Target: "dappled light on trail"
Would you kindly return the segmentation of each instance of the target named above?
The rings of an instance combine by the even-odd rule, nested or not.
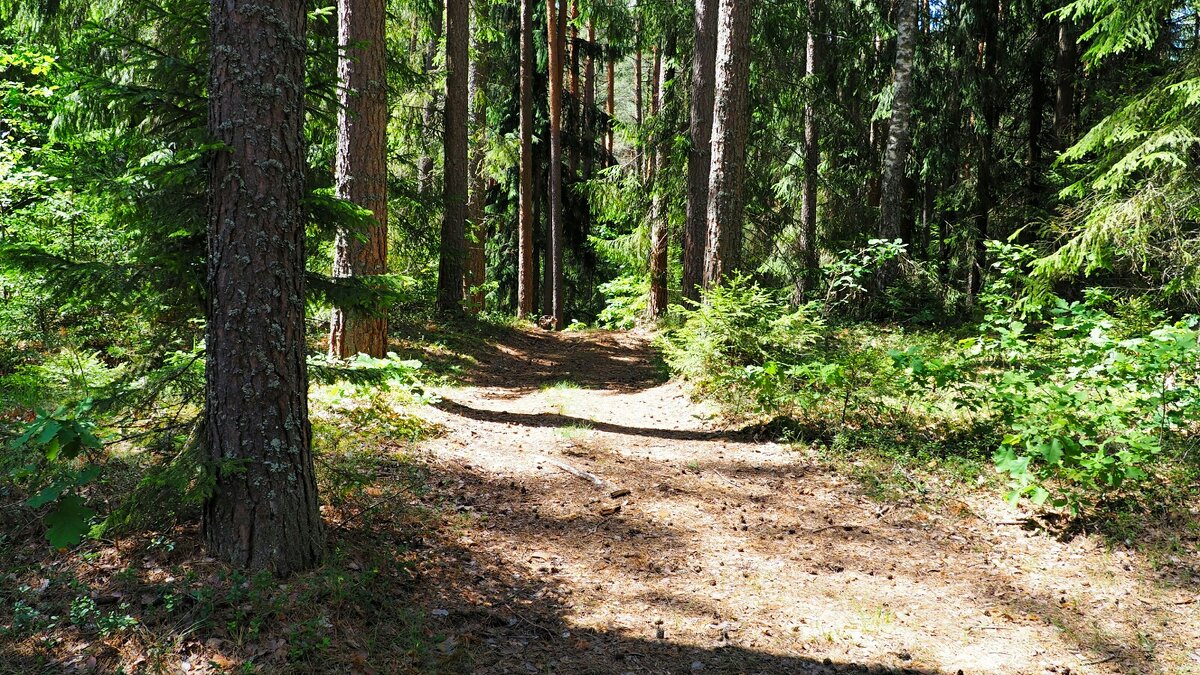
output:
[[[1196,633],[1197,617],[1185,590],[1155,583],[1156,575],[1143,558],[1084,535],[1065,542],[1022,528],[1023,516],[990,494],[877,504],[807,448],[755,440],[752,434],[715,425],[713,411],[691,401],[677,382],[604,387],[597,383],[630,381],[622,354],[645,359],[645,341],[634,334],[597,333],[517,336],[515,341],[538,340],[545,363],[538,369],[516,369],[500,360],[501,373],[483,361],[464,386],[446,387],[428,416],[451,432],[424,445],[464,521],[457,535],[465,568],[441,570],[471,587],[445,596],[444,629],[471,636],[480,673],[556,668],[560,672],[822,672],[858,672],[1003,673],[1056,672],[1097,673],[1147,672],[1192,658],[1171,640]]]

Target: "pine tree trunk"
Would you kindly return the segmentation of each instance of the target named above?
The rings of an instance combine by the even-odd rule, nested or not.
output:
[[[1038,3],[1033,43],[1028,53],[1027,74],[1030,90],[1027,126],[1027,204],[1036,209],[1041,203],[1041,179],[1043,167],[1042,134],[1046,95],[1043,76],[1047,24],[1043,17],[1044,11],[1040,3]],[[1033,228],[1025,227],[1022,238],[1025,243],[1030,243],[1034,234]]]
[[[548,270],[547,274],[549,307],[543,310],[550,319],[552,329],[559,330],[564,328],[563,283],[563,268],[562,133],[563,64],[564,41],[567,7],[556,8],[557,0],[548,0],[547,5],[549,88],[549,144],[550,148],[549,169],[549,231]]]
[[[471,61],[468,79],[468,103],[471,113],[471,137],[468,182],[467,224],[469,229],[467,245],[467,263],[464,279],[464,294],[467,300],[466,307],[473,312],[482,311],[485,307],[485,294],[482,287],[486,280],[486,252],[487,226],[485,220],[485,211],[487,192],[487,179],[483,172],[486,149],[487,122],[486,117],[486,93],[488,72],[478,27],[471,33],[474,44],[475,59]]]
[[[636,25],[635,36],[635,42],[634,67],[635,71],[634,82],[635,104],[635,129],[640,134],[644,121],[644,100],[643,89],[644,85],[643,68],[643,59],[641,43],[641,21],[639,17]],[[638,175],[642,175],[644,168],[644,153],[639,143],[635,150],[634,164]]]
[[[980,17],[980,34],[982,50],[982,67],[981,82],[983,123],[976,137],[978,162],[975,173],[976,189],[973,219],[975,227],[973,238],[973,254],[968,273],[967,290],[967,303],[972,306],[982,288],[986,264],[986,244],[990,230],[990,213],[992,206],[992,170],[994,133],[998,122],[999,110],[996,94],[999,47],[997,39],[999,14],[999,0],[988,0],[983,4],[986,10]]]
[[[608,119],[606,127],[606,147],[607,155],[606,162],[615,162],[614,154],[615,150],[615,85],[614,81],[615,77],[615,61],[611,57],[607,61],[606,83],[607,93],[606,111]]]
[[[652,48],[653,60],[653,70],[651,74],[650,100],[650,115],[652,119],[657,118],[659,111],[658,105],[659,103],[660,81],[662,58],[661,51],[656,47]],[[647,146],[645,174],[647,181],[652,181],[657,167],[657,149],[653,143],[647,142]]]
[[[443,4],[438,2],[431,20],[432,36],[427,44],[423,62],[424,74],[430,78],[434,72],[436,54],[441,41],[443,28]],[[418,192],[422,195],[427,195],[432,189],[434,161],[429,152],[429,144],[427,140],[422,143],[422,154],[418,160]],[[425,140],[434,137],[437,107],[437,92],[432,90],[424,106],[422,124]]]
[[[1059,19],[1058,29],[1057,48],[1055,63],[1056,77],[1054,131],[1058,148],[1066,148],[1073,140],[1076,71],[1078,60],[1075,31],[1073,26],[1067,19]]]
[[[336,237],[332,277],[351,277],[385,274],[387,270],[387,196],[386,131],[388,115],[387,101],[384,0],[338,0],[338,44],[343,48],[338,60],[339,100],[335,170],[336,195],[372,212],[375,217],[364,235],[339,229]],[[382,358],[386,353],[387,317],[368,314],[360,310],[334,308],[331,315],[329,345],[330,357],[347,358],[360,353]]]
[[[654,187],[651,209],[651,245],[649,253],[649,267],[650,287],[647,310],[647,317],[652,320],[659,320],[666,314],[668,299],[668,217],[665,190],[661,180]],[[674,32],[670,31],[667,36],[664,52],[657,62],[659,70],[656,77],[660,84],[655,105],[656,111],[663,112],[666,106],[667,83],[673,80],[674,72],[669,64],[673,62],[676,40]],[[656,176],[664,176],[667,168],[668,147],[665,141],[671,134],[663,133],[667,138],[657,139],[655,144],[664,146],[655,153],[657,159]]]
[[[718,29],[715,74],[715,102],[707,216],[708,242],[703,283],[705,288],[711,288],[739,267],[744,209],[743,185],[748,124],[749,33],[753,9],[752,0],[720,0],[718,12]]]
[[[225,148],[211,153],[209,185],[205,436],[215,476],[214,491],[203,507],[203,531],[212,556],[241,567],[270,570],[281,576],[315,566],[325,548],[311,453],[311,430],[308,418],[305,322],[304,121],[306,3],[300,0],[282,0],[250,8],[213,0],[210,16],[209,134]]]
[[[595,134],[595,64],[592,52],[595,46],[595,34],[594,19],[589,19],[587,27],[587,38],[588,52],[585,59],[583,93],[583,113],[582,117],[583,131],[583,178],[588,181],[592,176],[594,169],[596,139]]]
[[[818,170],[820,161],[818,120],[814,104],[810,102],[805,110],[804,145],[804,181],[802,193],[800,232],[797,243],[797,261],[800,267],[793,298],[796,303],[802,302],[805,296],[816,288],[820,271],[817,244],[817,210]],[[820,71],[821,52],[818,37],[818,28],[821,17],[819,0],[808,0],[809,27],[806,40],[806,74],[811,89]]]
[[[536,267],[533,251],[534,210],[533,157],[533,112],[534,42],[532,13],[533,0],[521,0],[519,109],[520,157],[519,196],[517,312],[519,317],[530,317],[534,312]]]
[[[462,309],[464,268],[466,258],[467,152],[469,4],[469,0],[446,0],[446,103],[444,113],[444,175],[443,198],[444,209],[441,231],[437,307],[441,312],[456,312]]]
[[[716,38],[717,0],[696,0],[694,18],[694,46],[692,62],[688,167],[686,219],[682,234],[682,293],[684,297],[694,301],[699,299],[699,288],[702,283],[707,234],[707,204],[711,158],[711,138],[713,121]]]
[[[890,240],[902,238],[903,184],[911,134],[911,122],[913,63],[916,27],[915,22],[915,0],[901,0],[897,21],[897,38],[893,84],[894,90],[891,119],[885,155],[881,187],[880,219],[877,234],[881,239]]]
[[[568,108],[567,121],[567,133],[570,140],[568,151],[569,175],[572,180],[577,176],[580,162],[581,108],[579,37],[577,23],[579,13],[577,0],[572,0],[571,6],[569,43],[570,47],[570,59],[569,63],[570,73],[569,95],[567,99]]]

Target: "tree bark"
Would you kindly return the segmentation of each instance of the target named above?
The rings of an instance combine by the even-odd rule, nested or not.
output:
[[[887,240],[902,238],[903,184],[911,134],[911,122],[913,63],[916,27],[915,20],[915,0],[901,0],[897,21],[897,37],[893,84],[894,92],[881,187],[880,218],[878,228],[879,238]]]
[[[804,180],[802,194],[800,231],[797,243],[797,261],[800,267],[793,298],[797,304],[803,301],[804,297],[816,288],[820,271],[817,246],[817,201],[819,156],[819,127],[814,103],[811,98],[805,110],[804,135]],[[814,96],[815,82],[821,67],[821,53],[818,32],[820,13],[819,0],[808,0],[809,25],[806,41],[806,76],[808,80],[810,96]]]
[[[583,112],[582,116],[583,132],[583,178],[588,181],[592,176],[594,168],[596,138],[595,137],[595,62],[592,52],[595,46],[595,34],[594,19],[589,18],[587,26],[587,38],[588,52],[585,58],[583,93]]]
[[[1029,51],[1027,67],[1027,78],[1030,88],[1030,98],[1027,125],[1027,204],[1036,209],[1041,203],[1041,181],[1043,164],[1042,135],[1046,95],[1043,74],[1047,25],[1041,3],[1037,3],[1034,8],[1037,13],[1033,43]],[[1023,231],[1023,242],[1029,243],[1033,234],[1032,228],[1026,227]]]
[[[215,475],[214,489],[203,508],[203,529],[211,555],[240,567],[270,570],[281,576],[317,565],[325,548],[311,452],[311,430],[308,418],[305,325],[305,228],[302,205],[305,181],[304,110],[306,3],[301,0],[279,0],[268,5],[244,5],[212,0],[208,133],[224,147],[210,154],[205,434]]]
[[[335,172],[336,195],[372,212],[373,218],[365,233],[350,232],[340,228],[336,236],[332,277],[351,277],[385,274],[387,270],[387,194],[386,133],[388,114],[387,102],[384,0],[338,0],[338,43],[342,50],[338,59],[339,102]],[[367,313],[360,310],[334,307],[330,323],[329,352],[332,358],[346,358],[362,352],[375,357],[385,357],[387,344],[387,317]]]
[[[608,157],[606,161],[614,161],[615,143],[615,90],[614,86],[615,72],[615,61],[610,57],[607,61],[606,84],[607,94],[606,110],[608,118],[608,122],[606,128],[606,148]]]
[[[713,121],[716,36],[717,0],[696,0],[694,16],[694,46],[692,62],[688,167],[686,220],[682,234],[682,293],[685,298],[695,301],[699,299],[699,289],[702,281],[707,234],[707,204],[711,158],[711,138]]]
[[[635,73],[634,79],[635,107],[635,127],[639,135],[644,123],[644,102],[643,89],[644,85],[643,66],[643,59],[641,39],[642,32],[641,28],[642,24],[640,16],[637,21],[634,37],[635,43],[634,65]],[[639,143],[635,150],[634,164],[637,172],[640,176],[644,170],[644,153]]]
[[[436,5],[436,10],[431,19],[431,26],[432,34],[427,44],[423,62],[425,77],[432,77],[435,69],[435,60],[438,48],[441,41],[443,29],[443,3],[439,1]],[[426,196],[432,189],[433,168],[434,164],[433,159],[429,152],[428,140],[422,142],[422,153],[418,160],[418,193]],[[429,139],[434,133],[436,121],[437,101],[437,94],[435,90],[430,92],[429,98],[424,105],[422,123],[425,138]]]
[[[486,94],[488,71],[478,27],[472,33],[475,57],[470,64],[468,79],[468,96],[473,134],[471,138],[468,181],[467,223],[469,229],[467,245],[467,264],[464,279],[464,292],[467,307],[472,313],[485,310],[485,294],[482,287],[486,280],[486,252],[487,226],[485,220],[485,211],[487,192],[487,179],[483,172],[486,149],[487,122],[486,117]]]
[[[581,107],[579,37],[577,22],[579,13],[577,0],[572,0],[571,5],[569,46],[570,44],[570,59],[569,63],[570,73],[569,95],[567,99],[568,108],[567,121],[567,132],[570,139],[568,150],[569,176],[573,179],[578,175],[580,161],[581,115]]]
[[[647,317],[652,320],[659,320],[666,314],[668,299],[668,233],[669,229],[665,187],[659,179],[655,184],[651,207],[651,245],[649,253],[649,266],[650,288],[647,309]],[[674,79],[674,71],[670,65],[673,61],[676,44],[674,32],[669,29],[662,58],[656,59],[659,71],[655,78],[660,82],[655,107],[658,112],[664,111],[666,106],[667,84]],[[655,153],[657,164],[655,176],[664,176],[667,168],[668,149],[667,143],[671,135],[664,131],[661,138],[657,138],[655,144],[664,146]]]
[[[441,231],[437,308],[443,312],[456,312],[462,309],[464,269],[466,255],[467,161],[469,0],[446,0],[446,103],[444,113],[444,174],[443,197],[444,210]]]
[[[533,81],[535,66],[534,58],[533,11],[533,0],[521,0],[519,111],[520,155],[519,200],[517,312],[519,317],[527,317],[533,314],[534,308],[536,267],[533,253],[534,211],[533,158]]]
[[[715,101],[707,217],[707,248],[703,284],[707,290],[739,267],[744,210],[743,187],[746,142],[748,126],[749,31],[753,10],[752,0],[720,0],[718,12],[718,30],[715,74]]]
[[[547,25],[549,81],[549,135],[550,147],[549,170],[549,248],[547,257],[549,270],[547,275],[550,287],[547,294],[551,307],[544,309],[554,330],[560,330],[564,327],[563,284],[563,268],[562,140],[563,56],[567,6],[556,8],[557,0],[547,0]]]
[[[979,18],[982,62],[980,90],[982,94],[981,106],[983,119],[976,137],[978,162],[975,173],[975,186],[976,190],[973,219],[975,230],[973,237],[973,253],[968,272],[967,289],[967,303],[973,305],[983,285],[983,280],[986,268],[986,244],[990,229],[990,213],[992,206],[992,170],[994,133],[999,119],[999,107],[997,103],[997,64],[999,53],[998,36],[999,0],[986,0],[983,4],[985,11]]]
[[[1055,63],[1056,76],[1054,130],[1058,148],[1065,148],[1073,141],[1075,106],[1075,83],[1078,60],[1076,38],[1074,27],[1067,19],[1059,19],[1058,29],[1057,48]]]
[[[650,100],[650,119],[656,119],[659,112],[659,99],[661,67],[662,59],[661,52],[656,45],[652,50],[653,60],[653,70],[651,74]],[[646,157],[645,175],[648,181],[652,180],[657,166],[657,149],[653,143],[647,143],[648,150]]]

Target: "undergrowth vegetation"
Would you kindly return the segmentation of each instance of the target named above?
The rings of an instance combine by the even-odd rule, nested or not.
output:
[[[904,447],[902,453],[924,462],[944,456],[972,462],[988,455],[1007,482],[1007,498],[1061,508],[1077,516],[1119,501],[1135,504],[1165,485],[1194,485],[1194,423],[1200,402],[1200,317],[1170,317],[1138,300],[1120,300],[1095,287],[1074,301],[1042,293],[1035,300],[1022,291],[1032,252],[1017,245],[993,243],[994,280],[981,296],[982,320],[953,332],[849,322],[825,301],[793,306],[786,295],[738,277],[708,292],[700,306],[682,311],[681,322],[661,339],[668,365],[702,396],[719,400],[732,415],[769,421],[787,436],[820,440],[835,451],[864,445]]]

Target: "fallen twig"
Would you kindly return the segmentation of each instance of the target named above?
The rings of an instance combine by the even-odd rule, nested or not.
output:
[[[584,480],[591,482],[596,485],[602,487],[608,484],[606,481],[593,474],[555,459],[546,458],[546,462],[551,464],[564,471]]]

